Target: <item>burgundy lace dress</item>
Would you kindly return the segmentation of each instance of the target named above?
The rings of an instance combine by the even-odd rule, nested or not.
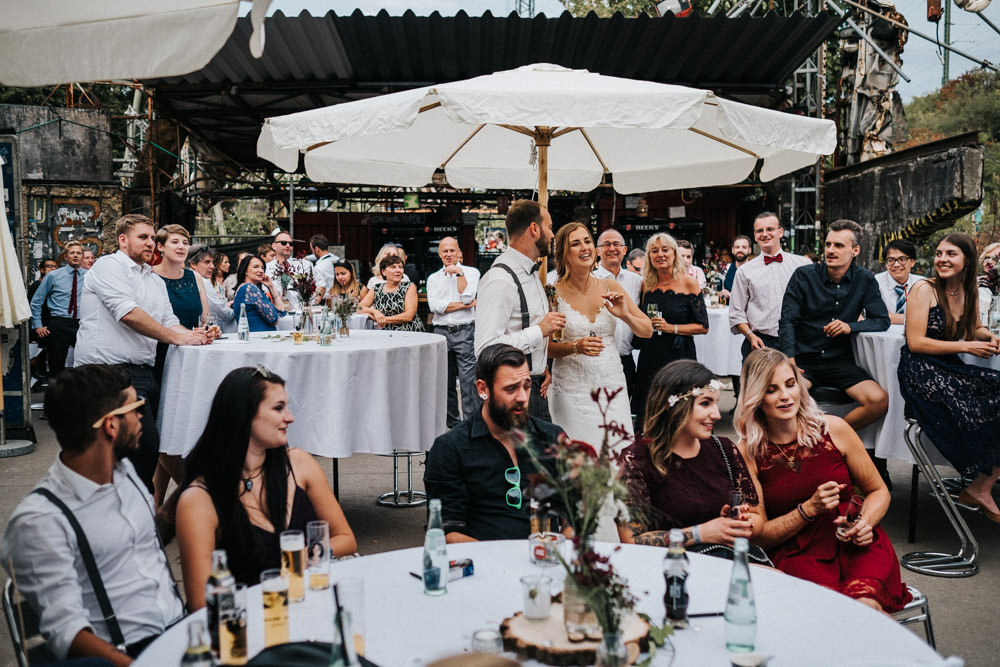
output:
[[[819,485],[831,480],[848,485],[842,490],[840,511],[821,514],[785,542],[767,551],[776,567],[786,573],[827,587],[854,598],[866,597],[876,600],[886,612],[898,611],[912,598],[901,580],[900,569],[895,552],[882,526],[874,527],[874,542],[865,548],[836,540],[834,518],[845,511],[854,490],[845,458],[826,434],[822,442],[811,448],[800,447],[790,444],[780,447],[768,441],[763,457],[758,459],[758,477],[765,497],[767,513],[772,517],[795,511],[797,505],[810,497]]]

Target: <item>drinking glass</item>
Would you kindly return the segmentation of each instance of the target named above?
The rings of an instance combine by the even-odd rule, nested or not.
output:
[[[329,573],[330,552],[329,537],[329,524],[325,521],[309,521],[307,525],[307,573],[309,585],[309,589],[315,591],[328,589],[330,584]]]
[[[529,557],[532,563],[544,566],[553,566],[560,565],[557,554],[566,538],[561,533],[555,532],[543,532],[533,534],[529,536]]]
[[[492,629],[482,629],[474,631],[470,644],[470,650],[473,652],[495,655],[502,653],[503,647],[502,638],[499,631]]]
[[[519,578],[522,585],[524,617],[530,621],[543,621],[549,619],[551,603],[551,578],[547,576],[535,575],[529,575]]]
[[[282,576],[288,579],[288,593],[289,601],[294,603],[301,602],[305,596],[304,566],[305,556],[305,538],[302,530],[288,530],[281,533],[280,538],[281,559],[282,565],[281,570]]]
[[[729,494],[729,503],[730,507],[729,514],[730,518],[738,519],[740,515],[740,508],[744,503],[744,498],[743,493],[739,490],[731,490]]]
[[[263,605],[263,614],[265,634],[265,647],[289,642],[288,601],[289,584],[279,568],[263,570],[260,575]]]
[[[860,516],[864,500],[863,496],[857,495],[853,495],[850,500],[845,511],[840,515],[846,517],[846,523],[838,525],[836,529],[836,536],[839,541],[847,541],[844,536],[857,520]]]
[[[359,577],[349,577],[338,581],[337,588],[341,606],[350,618],[352,636],[355,653],[362,657],[365,652],[365,599],[364,580]]]
[[[653,318],[658,318],[662,316],[657,305],[652,303],[647,305],[647,313],[648,317]],[[655,330],[656,335],[660,335],[662,332],[659,330]]]

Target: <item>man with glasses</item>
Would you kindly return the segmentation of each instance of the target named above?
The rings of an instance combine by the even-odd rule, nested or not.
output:
[[[641,277],[645,263],[645,250],[642,248],[637,248],[628,253],[626,263],[626,269],[631,272],[636,274]]]
[[[42,481],[19,504],[8,522],[0,547],[0,560],[11,576],[16,576],[19,591],[39,616],[41,630],[49,648],[59,660],[71,657],[100,657],[122,667],[184,613],[164,552],[160,548],[154,524],[153,501],[125,454],[135,450],[143,425],[139,415],[142,402],[125,371],[108,365],[86,365],[65,371],[51,379],[45,398],[45,411],[61,450]],[[116,620],[107,622],[85,563],[92,560]],[[69,517],[76,521],[83,538],[82,542]]]
[[[272,240],[272,247],[275,253],[273,258],[265,264],[266,273],[270,276],[273,282],[278,288],[283,298],[287,299],[286,290],[280,278],[279,268],[283,266],[288,268],[295,273],[312,273],[312,265],[304,260],[297,259],[292,256],[294,251],[293,245],[294,241],[289,232],[279,231]]]
[[[891,324],[903,324],[905,319],[906,300],[914,284],[924,278],[911,272],[916,260],[916,248],[914,244],[904,239],[897,239],[887,244],[884,253],[884,262],[887,270],[874,275],[882,297],[887,308]]]
[[[593,273],[595,277],[602,279],[614,279],[623,287],[634,303],[639,304],[642,280],[639,275],[623,268],[622,264],[628,250],[623,237],[616,229],[608,228],[598,238],[598,253],[600,261]],[[628,324],[616,317],[615,340],[625,376],[628,396],[634,395],[636,366],[632,354],[632,331]]]
[[[731,294],[729,319],[732,332],[745,336],[741,349],[744,360],[755,349],[777,346],[782,301],[788,281],[795,269],[812,263],[807,258],[782,250],[781,243],[784,231],[777,214],[767,211],[759,214],[754,221],[754,235],[760,249],[760,254],[736,270]]]
[[[447,543],[485,540],[526,539],[531,531],[527,494],[531,475],[537,473],[529,454],[524,452],[515,432],[519,429],[527,438],[527,443],[539,453],[557,440],[563,430],[549,422],[529,415],[528,405],[532,384],[528,360],[523,352],[507,344],[493,344],[481,350],[476,367],[476,388],[484,404],[472,416],[437,438],[427,456],[424,483],[428,498],[442,500],[442,515]]]

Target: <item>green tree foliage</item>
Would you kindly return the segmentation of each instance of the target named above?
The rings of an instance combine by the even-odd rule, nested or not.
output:
[[[561,4],[574,16],[585,16],[591,11],[602,17],[611,17],[615,12],[619,12],[626,17],[636,17],[643,13],[656,16],[655,2],[651,0],[560,0]]]
[[[946,231],[978,232],[979,247],[1000,239],[1000,73],[978,69],[951,81],[936,92],[913,100],[906,108],[907,119],[913,134],[910,146],[973,131],[978,132],[985,151],[983,204],[978,212],[969,217],[972,221],[957,225],[955,229]],[[943,236],[943,232],[935,237]]]

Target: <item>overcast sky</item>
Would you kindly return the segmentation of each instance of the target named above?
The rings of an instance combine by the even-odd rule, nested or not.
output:
[[[356,8],[373,15],[384,9],[392,15],[401,15],[409,8],[419,15],[427,15],[436,10],[446,16],[455,14],[461,9],[475,17],[489,10],[495,15],[506,15],[513,11],[516,2],[511,0],[272,0],[271,11],[281,10],[287,15],[296,15],[304,9],[315,15],[322,15],[331,10],[342,15],[350,14]],[[943,69],[936,45],[912,34],[903,53],[903,72],[913,80],[909,83],[901,81],[898,89],[906,103],[915,96],[923,95],[940,88]],[[982,60],[1000,64],[1000,35],[977,16],[952,5],[951,41],[954,46]],[[913,28],[932,37],[935,35],[935,24],[926,21],[926,0],[897,0],[897,7]],[[556,0],[535,0],[535,12],[552,17],[560,15],[564,7]],[[953,52],[949,69],[952,78],[979,66]],[[982,13],[996,25],[1000,25],[1000,0],[996,0]],[[945,26],[940,26],[942,40]]]

